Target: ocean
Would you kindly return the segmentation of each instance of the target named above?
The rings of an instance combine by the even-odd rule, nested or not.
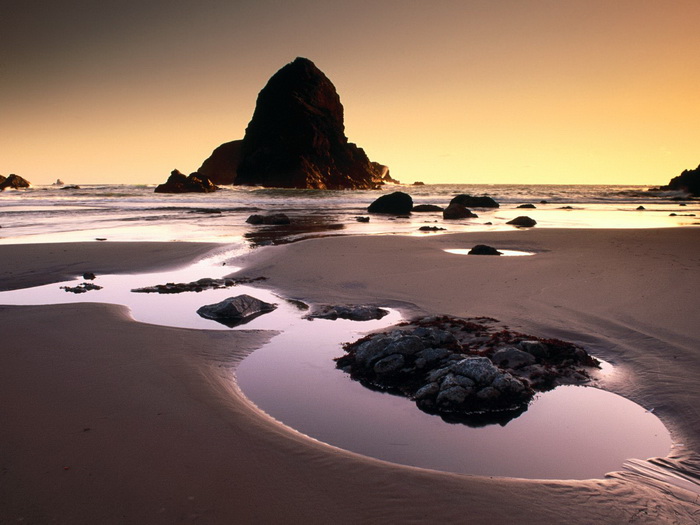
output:
[[[694,225],[700,212],[700,201],[676,201],[683,195],[677,193],[648,191],[647,186],[591,185],[470,185],[438,184],[419,186],[390,185],[379,191],[344,191],[269,189],[255,187],[225,186],[217,193],[155,194],[153,185],[82,185],[78,187],[38,186],[23,190],[6,190],[0,194],[0,244],[109,240],[114,241],[166,241],[215,242],[239,244],[243,247],[285,242],[322,234],[427,234],[418,230],[421,226],[434,225],[445,229],[436,233],[512,229],[505,222],[521,214],[532,217],[540,228],[649,228]],[[372,215],[369,223],[359,223],[356,217],[367,216],[366,207],[382,194],[401,190],[411,195],[415,204],[435,204],[445,207],[456,194],[489,195],[501,204],[499,209],[475,209],[478,218],[444,222],[440,213],[414,213],[406,218]],[[250,214],[283,212],[292,218],[292,225],[285,227],[251,226],[245,222]],[[519,204],[535,204],[536,209],[518,209]]]

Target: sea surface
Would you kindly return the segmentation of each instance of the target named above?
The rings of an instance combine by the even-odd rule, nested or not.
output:
[[[696,224],[700,215],[700,202],[673,200],[683,197],[679,193],[650,191],[644,186],[557,185],[438,185],[418,186],[389,185],[380,191],[345,191],[268,189],[253,187],[224,186],[218,193],[156,194],[153,185],[118,185],[38,186],[23,190],[6,190],[0,194],[0,244],[102,240],[117,241],[177,241],[230,243],[248,247],[264,244],[284,242],[321,234],[397,234],[426,235],[418,230],[420,226],[435,225],[445,228],[444,232],[480,231],[512,229],[506,222],[520,215],[527,215],[536,220],[538,228],[654,228]],[[478,218],[442,222],[441,213],[415,213],[406,218],[372,215],[369,223],[359,223],[356,217],[367,216],[366,207],[382,194],[401,190],[411,195],[415,204],[434,204],[445,207],[453,196],[462,193],[491,196],[502,205],[497,209],[475,209]],[[288,214],[294,220],[291,226],[272,228],[247,225],[245,221],[252,213],[279,213]],[[518,209],[519,204],[535,204],[536,209]]]

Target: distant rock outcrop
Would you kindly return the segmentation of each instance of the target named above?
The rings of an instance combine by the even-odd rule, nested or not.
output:
[[[696,197],[700,196],[700,164],[696,169],[690,170],[685,170],[679,175],[670,180],[668,185],[660,187],[659,190],[670,191],[684,191]]]
[[[18,189],[26,188],[30,187],[30,182],[19,176],[15,174],[11,174],[7,177],[0,175],[0,192],[7,188]]]
[[[259,93],[255,110],[242,141],[229,142],[219,146],[198,170],[218,184],[257,185],[268,187],[323,189],[376,189],[387,182],[396,182],[390,175],[387,167],[369,160],[365,152],[347,139],[344,129],[344,110],[335,88],[329,79],[307,58],[298,58],[279,70]]]
[[[160,185],[155,188],[155,193],[186,193],[190,192],[205,193],[216,191],[220,189],[215,185],[206,177],[196,172],[186,176],[176,169],[172,171],[166,183]]]

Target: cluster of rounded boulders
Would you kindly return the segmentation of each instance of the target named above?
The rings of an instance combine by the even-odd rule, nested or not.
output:
[[[196,172],[186,176],[177,169],[172,171],[166,183],[159,185],[154,189],[155,193],[188,193],[192,192],[199,193],[207,193],[217,191],[219,188],[215,185],[205,176]]]
[[[379,389],[409,397],[424,411],[452,417],[493,412],[519,414],[524,411],[536,392],[550,389],[559,384],[581,384],[591,379],[585,367],[598,367],[598,362],[578,346],[563,341],[542,339],[504,329],[494,320],[485,319],[469,320],[444,316],[424,318],[414,322],[401,324],[387,332],[372,334],[345,346],[346,355],[337,359],[337,366],[370,388]]]
[[[22,189],[30,187],[30,183],[25,179],[15,174],[11,174],[7,177],[0,175],[0,191],[3,191],[8,188],[15,189]]]

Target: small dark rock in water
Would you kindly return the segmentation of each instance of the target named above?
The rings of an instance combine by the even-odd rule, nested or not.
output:
[[[403,192],[398,191],[389,194],[383,195],[370,204],[367,210],[370,213],[390,214],[399,215],[410,213],[413,207],[413,201],[411,196]]]
[[[575,209],[571,206],[567,205],[567,206],[560,207],[559,209],[566,210],[571,210]]]
[[[519,216],[512,220],[507,222],[506,224],[512,225],[520,227],[532,227],[537,224],[535,220],[529,217],[525,216]]]
[[[540,204],[548,204],[548,201],[546,200],[542,200],[541,199]]]
[[[467,253],[470,255],[494,255],[499,256],[503,254],[496,249],[492,247],[487,245],[480,244],[475,246]]]
[[[645,210],[646,209],[645,207],[640,205],[640,206],[637,207],[636,210],[641,211]]]
[[[414,322],[397,325],[387,332],[371,334],[345,346],[346,355],[336,359],[338,367],[366,386],[413,399],[421,410],[438,415],[449,421],[477,425],[492,423],[504,424],[526,410],[535,393],[549,390],[560,384],[582,384],[590,379],[587,368],[598,367],[599,363],[581,348],[571,343],[553,339],[539,339],[494,325],[495,319],[464,319],[442,316],[425,318]]]
[[[425,185],[425,183],[421,181],[415,181],[413,184],[413,186],[421,186]]]
[[[422,205],[417,205],[412,208],[412,211],[421,213],[422,212],[440,212],[444,209],[440,206],[428,204],[420,204]]]
[[[83,274],[83,279],[88,280],[94,280],[96,277],[97,276],[93,273],[91,272],[87,272]]]
[[[369,223],[370,221],[370,217],[359,216],[355,218],[357,222],[365,223]]]
[[[517,207],[517,208],[522,209],[535,209],[536,207],[535,205],[530,203],[525,203],[527,204],[522,204],[518,206]]]
[[[81,283],[74,287],[64,286],[60,287],[67,292],[78,294],[85,293],[89,291],[102,289],[102,287],[91,283]]]
[[[461,194],[454,197],[450,202],[450,204],[457,203],[466,207],[485,208],[497,208],[501,205],[492,198],[488,196],[473,196],[466,194]]]
[[[419,229],[419,231],[442,231],[446,230],[445,228],[434,226],[421,226]]]
[[[474,213],[463,205],[458,203],[452,202],[443,212],[443,219],[448,220],[456,220],[466,218],[476,218],[479,216]]]
[[[290,224],[291,222],[290,218],[286,214],[280,213],[276,214],[262,215],[258,214],[254,214],[248,217],[249,218],[245,222],[254,225],[281,225]]]
[[[230,327],[233,327],[248,322],[261,315],[272,311],[276,308],[275,304],[267,303],[246,294],[228,298],[218,303],[203,306],[197,310],[198,315],[207,319],[213,320]]]
[[[353,305],[320,305],[314,309],[312,313],[307,316],[307,319],[326,319],[335,320],[339,318],[357,321],[364,321],[376,319],[380,319],[389,314],[387,310],[375,306]]]

